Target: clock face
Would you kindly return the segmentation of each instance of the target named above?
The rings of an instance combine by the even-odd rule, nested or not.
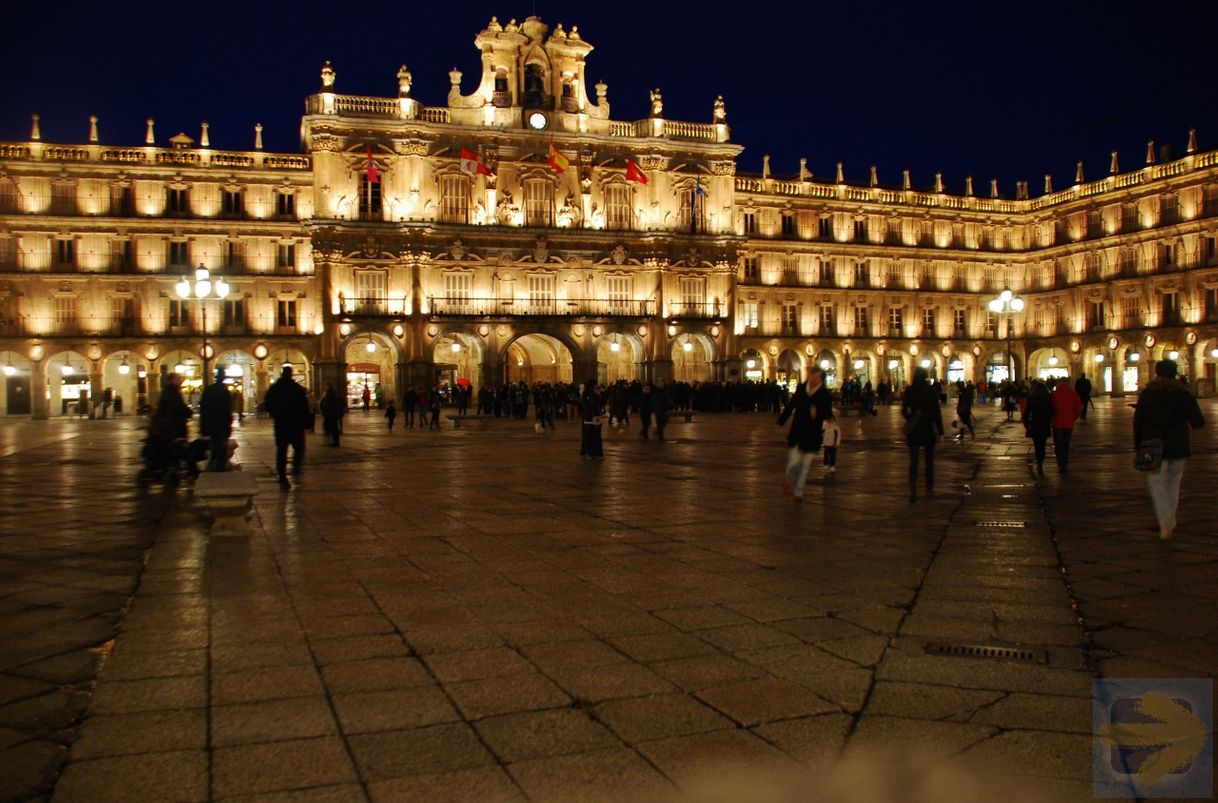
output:
[[[540,112],[533,112],[528,117],[528,124],[532,129],[539,130],[544,129],[548,123],[546,116]]]

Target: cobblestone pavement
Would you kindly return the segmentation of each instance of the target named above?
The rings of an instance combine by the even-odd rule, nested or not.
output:
[[[133,488],[139,421],[0,423],[1,530],[0,798],[67,800],[804,800],[1086,800],[1091,798],[1091,681],[1093,676],[1212,676],[1218,664],[1213,503],[1218,438],[1213,428],[1199,432],[1186,474],[1178,538],[1159,542],[1142,480],[1131,467],[1129,407],[1121,400],[1103,400],[1076,437],[1071,473],[1035,478],[1021,428],[993,412],[980,415],[980,441],[941,447],[936,496],[909,503],[895,408],[861,423],[847,418],[839,470],[831,481],[816,473],[802,505],[782,494],[783,434],[763,415],[706,415],[670,426],[668,445],[639,441],[636,429],[608,435],[604,461],[580,461],[575,428],[537,436],[528,422],[493,422],[484,429],[385,432],[379,416],[354,412],[338,450],[312,437],[306,471],[288,492],[276,486],[268,423],[246,420],[237,457],[260,485],[250,537],[210,537],[189,492],[140,494]],[[929,654],[926,643],[1016,645],[1041,653],[1039,662]],[[1218,406],[1204,402],[1208,421],[1218,424]]]

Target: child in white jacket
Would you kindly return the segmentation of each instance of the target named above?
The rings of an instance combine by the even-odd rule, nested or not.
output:
[[[830,416],[823,423],[823,442],[824,452],[823,463],[827,472],[831,474],[835,472],[837,459],[838,448],[841,441],[841,431],[836,422],[835,417]]]

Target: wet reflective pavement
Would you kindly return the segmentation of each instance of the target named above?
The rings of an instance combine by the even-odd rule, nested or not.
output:
[[[311,436],[305,471],[286,492],[275,483],[269,421],[245,420],[236,458],[260,483],[249,537],[211,537],[187,487],[171,493],[137,491],[139,419],[0,423],[2,595],[0,599],[0,798],[73,800],[281,800],[377,800],[800,799],[839,792],[848,799],[967,800],[1085,800],[1091,797],[1091,681],[1093,676],[1212,676],[1218,661],[1214,608],[1218,559],[1212,500],[1218,441],[1213,427],[1195,434],[1175,541],[1159,542],[1142,478],[1131,468],[1130,410],[1123,400],[1102,400],[1075,436],[1071,473],[1035,478],[1022,429],[991,410],[979,415],[980,441],[941,446],[935,495],[910,504],[895,408],[862,422],[847,417],[838,472],[828,480],[816,466],[803,504],[782,492],[783,434],[767,414],[708,414],[669,426],[670,443],[641,442],[637,427],[607,434],[605,460],[581,461],[575,426],[538,436],[529,419],[440,432],[386,431],[378,414],[352,413],[340,449]],[[930,654],[927,644],[1020,646],[1033,660]],[[1208,421],[1218,425],[1218,404],[1202,402]]]

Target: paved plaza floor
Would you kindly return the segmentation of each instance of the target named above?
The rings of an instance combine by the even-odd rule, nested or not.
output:
[[[188,486],[169,493],[135,487],[142,420],[0,422],[0,799],[74,801],[652,800],[1067,801],[1092,799],[1092,677],[1212,677],[1218,664],[1217,404],[1201,403],[1211,427],[1194,434],[1194,457],[1186,468],[1179,531],[1171,543],[1158,540],[1143,479],[1132,467],[1128,400],[1102,400],[1076,433],[1070,473],[1035,477],[1021,428],[991,409],[979,414],[978,440],[941,446],[935,494],[910,504],[896,408],[864,421],[847,418],[837,474],[827,480],[816,466],[803,504],[783,493],[784,438],[769,414],[706,414],[670,425],[668,443],[641,442],[637,427],[607,435],[603,461],[580,460],[575,426],[539,436],[530,421],[493,421],[481,428],[386,432],[380,415],[353,412],[339,449],[310,436],[305,471],[286,492],[276,484],[269,421],[245,419],[236,460],[259,484],[249,536],[212,536]],[[1016,646],[1025,654],[1000,659],[949,654],[966,645]]]

